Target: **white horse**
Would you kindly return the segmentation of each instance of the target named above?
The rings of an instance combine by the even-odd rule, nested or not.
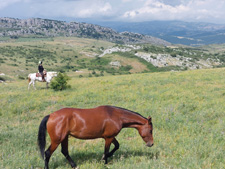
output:
[[[38,81],[43,82],[42,77],[36,77],[36,73],[32,73],[28,75],[29,84],[28,85],[28,91],[29,89],[31,84],[33,84],[34,89],[36,90],[35,85],[35,81]],[[45,79],[46,83],[46,87],[48,88],[48,83],[51,83],[49,82],[53,79],[52,78],[57,76],[57,72],[47,72]]]

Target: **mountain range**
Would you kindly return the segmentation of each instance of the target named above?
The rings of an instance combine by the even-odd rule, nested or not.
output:
[[[17,38],[26,36],[37,37],[55,37],[59,36],[72,37],[76,37],[91,38],[105,40],[122,44],[133,44],[148,43],[156,45],[161,45],[165,46],[171,44],[164,40],[147,35],[137,33],[123,32],[119,33],[110,28],[105,27],[93,24],[84,23],[76,22],[69,22],[37,18],[24,19],[6,18],[0,18],[0,37],[4,37]]]
[[[138,22],[109,22],[87,21],[87,23],[81,22],[52,20],[50,19],[33,18],[27,19],[5,18],[0,18],[0,37],[8,37],[15,38],[23,36],[48,37],[64,36],[69,37],[79,37],[99,39],[124,44],[129,44],[148,43],[156,45],[161,45],[166,46],[171,44],[180,44],[192,46],[198,46],[212,44],[220,44],[225,43],[225,25],[209,23],[192,22],[174,21],[160,21]]]
[[[119,32],[123,32],[126,31],[138,33],[147,35],[157,37],[164,40],[174,44],[181,44],[193,46],[196,46],[212,44],[218,44],[225,43],[225,25],[209,23],[192,22],[174,21],[151,21],[149,22],[95,22],[98,24],[102,26],[109,27]]]

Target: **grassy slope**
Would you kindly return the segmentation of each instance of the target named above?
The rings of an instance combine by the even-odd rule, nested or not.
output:
[[[146,70],[146,66],[142,63],[136,58],[125,58],[117,54],[113,55],[104,56],[101,60],[105,61],[105,60],[109,63],[100,63],[94,62],[95,56],[99,56],[103,51],[100,51],[114,46],[115,44],[105,41],[73,37],[73,38],[58,37],[58,38],[39,39],[29,38],[20,38],[20,39],[3,43],[0,43],[0,73],[4,73],[14,79],[20,76],[26,78],[29,73],[33,72],[37,72],[37,66],[39,60],[43,60],[43,64],[45,68],[49,71],[53,70],[56,71],[62,70],[66,71],[75,72],[75,70],[82,70],[82,75],[87,76],[94,69],[99,73],[95,67],[99,67],[100,66],[104,68],[104,75],[108,75],[105,70],[112,68],[109,64],[110,61],[120,61],[123,66],[132,65],[132,69],[131,72],[141,72]],[[80,75],[78,72],[76,76]]]
[[[194,62],[202,58],[211,58],[213,59],[218,58],[225,63],[225,54],[223,48],[224,45],[215,45],[202,47],[201,49],[195,48],[186,48],[151,46],[153,45],[143,44],[143,49],[135,50],[128,52],[115,52],[111,54],[106,54],[103,58],[96,57],[103,53],[103,50],[117,46],[123,48],[124,46],[114,44],[106,41],[90,39],[71,37],[41,38],[26,38],[12,39],[7,42],[0,43],[0,73],[5,73],[9,79],[27,78],[28,73],[37,72],[37,67],[39,60],[43,61],[44,68],[48,71],[64,71],[75,76],[81,76],[87,77],[91,75],[94,76],[105,74],[104,75],[136,73],[168,71],[173,70],[186,70],[185,63],[182,67],[174,66],[169,66],[161,68],[160,67],[156,67],[144,60],[135,56],[135,52],[153,53],[157,54],[159,53],[170,54],[174,56],[179,55],[192,58]],[[122,67],[109,66],[111,61],[119,61]],[[97,74],[92,74],[94,69]],[[79,72],[75,71],[79,70]]]
[[[0,71],[5,73],[5,74],[13,76],[17,75],[21,75],[25,74],[26,75],[32,72],[37,72],[37,66],[39,60],[43,60],[45,68],[48,70],[54,70],[60,67],[65,66],[68,64],[75,66],[77,65],[76,62],[80,59],[91,58],[85,55],[90,54],[98,54],[100,47],[106,48],[115,44],[104,41],[88,39],[80,38],[57,38],[49,39],[37,39],[39,40],[31,39],[20,39],[17,41],[1,43],[0,46],[1,51],[0,58],[5,62],[1,64]]]
[[[4,84],[0,84],[0,100],[1,104],[0,111],[0,168],[43,168],[44,163],[39,154],[36,143],[38,127],[43,117],[52,112],[63,107],[72,107],[89,108],[101,105],[113,105],[123,107],[138,112],[146,117],[150,115],[152,116],[154,127],[154,139],[155,143],[152,148],[146,148],[141,138],[135,129],[124,129],[117,137],[120,144],[120,148],[110,160],[107,167],[100,161],[103,152],[104,144],[102,139],[86,141],[70,138],[69,146],[69,150],[73,158],[81,168],[144,168],[224,168],[225,145],[224,136],[225,128],[224,124],[225,118],[224,114],[225,110],[224,100],[225,94],[225,69],[214,69],[212,70],[197,70],[193,71],[160,73],[138,74],[106,77],[92,78],[84,78],[80,79],[74,78],[70,81],[72,88],[68,90],[60,92],[55,92],[50,89],[46,91],[44,83],[37,83],[37,91],[31,90],[27,92],[27,81],[16,81],[12,83]],[[50,168],[70,168],[68,163],[60,152],[60,146],[52,157],[50,163]],[[49,146],[49,139],[47,143]]]

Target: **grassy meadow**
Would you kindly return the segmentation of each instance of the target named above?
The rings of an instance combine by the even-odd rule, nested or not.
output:
[[[117,52],[109,53],[101,57],[99,57],[106,49],[117,48],[123,49],[129,46],[121,45],[101,40],[84,38],[70,37],[39,38],[29,37],[21,37],[17,39],[13,39],[3,40],[0,36],[0,73],[4,73],[7,77],[0,77],[0,80],[26,79],[29,73],[37,72],[37,68],[39,60],[43,61],[44,68],[48,71],[52,71],[65,72],[77,77],[93,77],[113,75],[120,75],[136,73],[158,72],[182,70],[187,70],[188,68],[184,62],[182,66],[172,66],[161,67],[155,66],[145,60],[140,58],[135,55],[138,52],[161,54],[169,54],[174,57],[181,56],[191,58],[193,63],[194,63],[202,59],[204,60],[209,59],[215,60],[219,59],[221,63],[220,65],[214,65],[214,67],[225,67],[225,58],[224,45],[216,45],[206,46],[199,48],[194,48],[174,46],[167,47],[161,46],[156,46],[149,44],[139,44],[140,49],[134,49],[129,47],[129,51],[125,52]],[[119,65],[112,65],[119,62]]]
[[[20,168],[31,169],[44,167],[44,162],[41,157],[37,145],[37,134],[39,125],[43,117],[61,108],[66,107],[91,108],[101,105],[112,105],[121,107],[135,111],[146,117],[151,115],[154,127],[154,146],[148,149],[135,129],[123,129],[117,137],[120,144],[120,148],[109,161],[107,166],[100,160],[104,150],[104,139],[88,140],[89,141],[75,139],[70,136],[69,143],[69,151],[73,159],[81,169],[103,169],[107,168],[118,169],[122,169],[127,168],[131,169],[166,168],[214,168],[216,169],[225,168],[225,84],[225,68],[218,69],[198,70],[190,71],[137,74],[86,78],[72,78],[69,82],[71,89],[59,92],[56,92],[51,89],[45,89],[45,83],[36,83],[37,90],[27,90],[28,80],[18,80],[0,84],[0,168],[9,169]],[[51,158],[50,163],[50,168],[65,169],[71,167],[61,152],[61,148],[59,146]],[[49,146],[49,137],[47,140],[47,146]]]
[[[141,63],[137,57],[129,57],[131,54],[127,53],[128,57],[124,56],[119,53],[108,55],[101,58],[97,56],[103,53],[104,50],[118,45],[116,44],[105,41],[99,40],[82,38],[70,37],[56,37],[54,38],[20,38],[16,40],[11,40],[0,44],[0,73],[4,73],[12,79],[19,78],[26,78],[29,73],[33,72],[37,72],[37,68],[39,60],[43,61],[44,68],[48,71],[74,72],[79,71],[76,76],[88,77],[89,76],[96,76],[116,74],[126,74],[147,71],[146,65],[152,65],[147,62]],[[120,61],[121,67],[110,66],[109,62],[114,62],[116,61]]]

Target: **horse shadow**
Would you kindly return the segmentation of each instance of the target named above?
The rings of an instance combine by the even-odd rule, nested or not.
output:
[[[133,156],[146,157],[150,160],[156,159],[156,161],[159,157],[160,152],[159,151],[155,152],[149,152],[151,151],[144,152],[140,150],[134,150],[136,151],[130,150],[126,151],[122,150],[118,150],[113,156],[108,158],[108,164],[106,165],[109,165],[117,161],[122,160],[128,159],[132,157]],[[71,157],[78,166],[88,162],[91,163],[100,163],[104,164],[104,161],[101,160],[101,158],[103,154],[103,152],[73,152],[75,153],[70,153]],[[68,162],[64,157],[62,154],[62,158],[60,160],[58,159],[54,164],[53,162],[52,166],[50,162],[51,168],[63,167],[64,166],[65,168],[65,165],[70,166]]]

